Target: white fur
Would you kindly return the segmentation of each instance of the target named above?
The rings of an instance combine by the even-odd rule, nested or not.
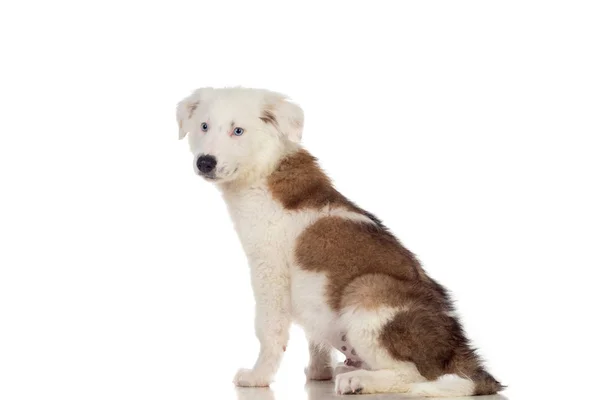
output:
[[[469,396],[474,393],[475,385],[471,380],[461,377],[455,374],[445,374],[434,381],[417,383],[409,385],[408,393],[420,396],[433,397],[452,397]]]
[[[460,377],[454,374],[443,375],[434,381],[427,382],[423,377],[416,378],[411,366],[407,369],[381,370],[372,371],[360,370],[349,372],[336,376],[335,392],[339,394],[352,394],[359,393],[363,394],[378,393],[405,393],[417,396],[432,397],[456,397],[469,396],[474,393],[474,383],[468,379]]]
[[[320,344],[331,345],[333,337],[341,330],[337,327],[339,318],[336,314],[327,304],[326,299],[326,291],[327,279],[325,274],[303,270],[294,265],[291,269],[291,275],[294,283],[291,290],[291,295],[295,322],[303,327],[307,337],[311,338]]]
[[[376,370],[372,371],[363,369],[349,372],[336,376],[335,391],[339,394],[343,394],[360,393],[364,394],[375,393],[391,393],[396,392],[405,393],[410,390],[410,385],[416,382],[420,382],[425,380],[416,370],[413,363],[406,363],[405,368],[399,367],[395,369],[384,370]]]
[[[309,356],[310,354],[309,365],[305,369],[305,374],[308,380],[330,380],[333,376],[335,361],[332,355],[332,350],[331,346],[315,342],[309,338]]]
[[[383,369],[370,371],[366,370],[357,370],[336,375],[335,392],[339,394],[354,394],[359,393],[363,394],[380,393],[405,393],[417,396],[430,397],[456,397],[469,396],[474,393],[475,386],[472,381],[454,374],[446,374],[433,381],[426,381],[418,372],[412,363],[405,363],[404,368],[400,367],[395,369]]]

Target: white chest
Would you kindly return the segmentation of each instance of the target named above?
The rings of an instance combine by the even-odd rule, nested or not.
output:
[[[310,215],[306,213],[286,210],[271,195],[266,185],[259,185],[232,193],[224,193],[224,197],[227,203],[230,214],[243,247],[251,262],[255,257],[266,258],[279,265],[284,264],[288,268],[292,261],[292,257],[297,238],[308,225],[316,220],[316,214]]]

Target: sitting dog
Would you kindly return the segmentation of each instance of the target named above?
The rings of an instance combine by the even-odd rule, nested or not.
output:
[[[335,377],[335,391],[340,394],[400,392],[424,396],[456,396],[492,394],[504,388],[486,370],[465,336],[446,290],[426,274],[417,260],[374,215],[361,209],[336,190],[313,156],[299,145],[303,129],[303,110],[283,95],[265,90],[241,88],[201,88],[177,104],[179,139],[188,136],[195,173],[215,184],[221,191],[249,262],[256,305],[256,333],[260,343],[260,352],[253,369],[240,369],[233,380],[238,386],[268,386],[277,371],[288,341],[289,328],[292,320],[304,328],[309,342],[310,362],[305,371],[308,379],[327,380]],[[333,370],[332,352],[335,348],[346,356],[346,362]]]

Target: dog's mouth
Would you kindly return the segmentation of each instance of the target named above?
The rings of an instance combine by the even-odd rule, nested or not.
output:
[[[205,174],[197,170],[197,174],[206,180],[213,183],[221,181],[225,181],[232,180],[237,172],[239,167],[236,167],[231,170],[226,167],[221,167],[214,171],[208,174]]]
[[[209,173],[203,173],[200,171],[197,170],[195,171],[197,175],[209,181],[217,181],[221,179],[221,177],[217,176],[214,171]]]

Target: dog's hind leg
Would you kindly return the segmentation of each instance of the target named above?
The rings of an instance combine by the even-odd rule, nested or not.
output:
[[[400,309],[396,307],[381,306],[376,308],[359,307],[350,307],[345,310],[342,317],[347,331],[348,343],[352,346],[351,350],[370,370],[358,369],[336,375],[335,388],[336,393],[341,394],[400,392],[408,392],[408,384],[427,381],[420,373],[414,363],[400,361],[392,358],[387,350],[380,344],[380,337],[383,327],[396,316]]]
[[[493,394],[504,388],[483,367],[474,350],[470,347],[458,321],[445,301],[430,285],[398,280],[387,276],[372,276],[357,279],[350,286],[344,301],[341,317],[351,351],[358,359],[368,365],[369,370],[358,370],[336,376],[336,392],[342,394],[400,392],[423,396],[442,397],[468,396],[482,394]]]
[[[403,393],[408,392],[411,384],[418,380],[425,380],[422,377],[418,378],[405,369],[401,368],[396,369],[382,370],[377,370],[371,371],[362,369],[341,374],[336,377],[335,390],[337,394],[350,394],[387,393],[393,392],[396,393]]]

